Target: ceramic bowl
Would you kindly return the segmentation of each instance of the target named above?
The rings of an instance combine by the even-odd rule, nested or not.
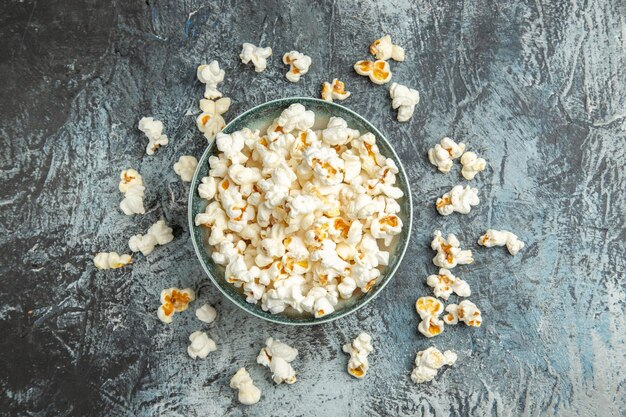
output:
[[[200,160],[191,183],[188,210],[188,222],[195,251],[202,266],[212,282],[228,299],[247,312],[255,316],[272,322],[293,325],[311,325],[325,323],[351,314],[375,298],[392,279],[401,262],[407,248],[412,224],[412,201],[407,176],[402,164],[392,146],[379,130],[358,114],[340,105],[313,98],[294,97],[270,101],[250,109],[233,120],[222,130],[227,134],[247,127],[253,129],[265,129],[285,108],[294,103],[300,103],[316,114],[316,129],[324,126],[330,116],[339,116],[346,120],[349,126],[362,132],[370,132],[374,134],[379,148],[382,154],[393,159],[399,169],[396,185],[404,191],[404,197],[399,201],[401,208],[399,215],[404,225],[401,234],[397,236],[395,246],[391,254],[389,264],[379,278],[377,283],[369,292],[345,301],[343,307],[333,313],[318,319],[308,314],[303,315],[273,314],[262,310],[261,305],[248,303],[236,287],[226,281],[224,277],[224,267],[214,263],[210,255],[211,249],[206,242],[207,232],[205,228],[195,226],[194,220],[197,213],[203,212],[208,203],[199,196],[197,190],[202,178],[209,174],[208,158],[217,152],[217,147],[213,144],[209,145]]]

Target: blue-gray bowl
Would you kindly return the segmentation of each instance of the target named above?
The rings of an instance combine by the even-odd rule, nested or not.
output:
[[[224,267],[214,263],[210,255],[212,250],[206,241],[206,229],[196,226],[194,221],[196,214],[203,212],[208,203],[199,196],[197,190],[202,178],[209,173],[208,158],[217,152],[217,148],[214,144],[209,145],[200,160],[191,183],[188,210],[189,227],[194,248],[200,262],[212,282],[228,299],[247,312],[255,316],[271,322],[294,325],[311,325],[325,323],[345,316],[359,309],[376,297],[391,280],[399,266],[406,251],[412,226],[412,200],[406,173],[398,156],[382,133],[360,115],[340,105],[318,99],[301,97],[293,97],[270,101],[255,107],[235,118],[222,130],[226,133],[231,133],[246,127],[253,129],[264,129],[286,108],[293,103],[300,103],[316,114],[316,129],[318,120],[326,120],[331,116],[339,116],[346,120],[351,128],[357,129],[363,133],[370,132],[374,134],[379,148],[382,154],[393,159],[398,167],[397,185],[404,192],[404,196],[400,201],[401,211],[399,215],[404,225],[402,233],[396,237],[395,248],[391,254],[389,264],[370,291],[346,301],[343,307],[333,313],[318,319],[308,314],[304,315],[272,314],[262,310],[261,305],[248,303],[238,289],[224,279]]]

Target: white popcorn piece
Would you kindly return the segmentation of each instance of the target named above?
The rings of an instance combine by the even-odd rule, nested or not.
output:
[[[482,316],[480,311],[475,304],[468,300],[464,300],[457,304],[449,304],[445,310],[448,314],[444,315],[443,319],[446,324],[453,325],[457,324],[460,321],[464,322],[466,325],[474,327],[480,327],[482,323]]]
[[[506,246],[510,254],[514,256],[525,246],[525,243],[518,238],[518,236],[509,231],[504,230],[500,231],[492,229],[488,229],[486,233],[478,239],[478,244],[487,247],[502,246]]]
[[[153,155],[159,147],[167,145],[169,141],[166,135],[163,134],[164,127],[162,122],[150,117],[143,117],[139,122],[138,129],[144,133],[149,140],[149,142],[146,148],[146,153],[149,155]]]
[[[320,318],[333,313],[338,302],[338,293],[333,294],[323,287],[313,287],[308,292],[306,296],[302,300],[300,304],[302,310],[306,311],[313,314],[315,318]]]
[[[171,323],[174,313],[185,311],[188,307],[190,302],[194,301],[196,297],[194,291],[190,288],[188,288],[181,290],[177,288],[169,288],[161,292],[160,299],[161,305],[157,311],[158,318],[163,322],[167,324]]]
[[[187,349],[188,355],[193,359],[202,358],[200,359],[205,359],[210,352],[217,350],[215,342],[204,332],[199,331],[195,331],[189,336],[190,344]]]
[[[385,61],[391,59],[401,62],[405,60],[405,52],[403,48],[397,45],[392,44],[391,35],[384,35],[379,39],[375,40],[370,46],[370,53],[375,56],[377,60],[383,60]]]
[[[417,300],[415,305],[417,313],[420,315],[421,321],[418,326],[418,331],[428,338],[434,337],[442,332],[444,327],[443,321],[439,319],[440,314],[445,310],[442,302],[433,297],[428,296],[426,297],[421,297]]]
[[[461,297],[468,297],[472,294],[468,283],[465,281],[453,275],[449,269],[441,268],[438,273],[438,275],[431,275],[427,277],[427,285],[433,288],[434,295],[447,301],[449,297],[453,292]]]
[[[218,91],[217,86],[218,84],[223,82],[225,74],[224,70],[220,69],[219,63],[215,60],[207,65],[200,65],[197,69],[197,77],[200,82],[205,84],[205,91],[204,96],[206,99],[213,100],[222,97],[222,93]]]
[[[389,89],[393,109],[398,109],[397,120],[400,122],[406,122],[412,117],[415,107],[420,102],[420,96],[418,91],[394,82]]]
[[[212,200],[217,192],[217,182],[214,177],[210,176],[201,178],[201,183],[198,187],[198,193],[200,197],[206,200]]]
[[[371,343],[372,339],[370,335],[364,332],[363,332],[351,343],[343,344],[342,350],[351,356],[348,362],[347,370],[349,374],[359,379],[364,378],[369,368],[368,356],[373,351],[373,347]]]
[[[262,48],[249,43],[244,43],[242,46],[242,51],[240,55],[240,58],[243,64],[247,64],[251,62],[254,66],[256,72],[261,72],[265,70],[267,66],[267,60],[272,54],[272,48],[268,47]]]
[[[458,144],[448,137],[441,138],[440,144],[436,144],[434,148],[429,149],[428,154],[430,163],[436,166],[440,172],[447,173],[449,172],[452,166],[452,161],[460,157],[463,153],[465,149],[465,143],[460,143]]]
[[[93,261],[96,268],[104,270],[111,269],[116,269],[131,264],[132,262],[131,256],[126,254],[120,255],[115,252],[101,252],[96,254]]]
[[[387,83],[391,80],[392,76],[391,70],[389,65],[387,61],[379,60],[374,62],[369,60],[361,60],[354,64],[354,68],[357,74],[364,76],[368,76],[371,82],[380,85]]]
[[[242,366],[230,380],[230,387],[238,391],[238,401],[245,405],[252,405],[258,402],[261,396],[261,390],[255,386],[252,379],[246,369]]]
[[[468,214],[471,210],[471,206],[477,206],[480,202],[477,188],[473,188],[469,186],[464,187],[460,185],[457,185],[441,197],[436,200],[436,208],[440,215],[446,216],[456,212],[463,214]]]
[[[321,94],[321,98],[326,101],[333,102],[333,100],[338,100],[342,101],[350,97],[351,93],[345,90],[345,83],[335,78],[332,83],[324,82],[322,84]]]
[[[257,358],[257,363],[271,369],[273,379],[276,384],[280,384],[284,382],[291,385],[297,381],[296,374],[290,363],[298,356],[298,350],[270,337],[266,341],[266,347],[262,348]]]
[[[134,252],[141,252],[145,256],[149,255],[154,249],[156,245],[164,245],[172,241],[173,239],[172,229],[166,225],[163,220],[159,220],[149,228],[145,235],[140,234],[132,236],[129,240],[129,248]]]
[[[118,187],[121,192],[124,193],[124,198],[120,203],[120,208],[125,215],[142,214],[146,213],[143,202],[145,187],[144,187],[141,175],[134,169],[121,171],[120,178],[120,182]]]
[[[385,246],[389,246],[396,235],[400,234],[403,226],[401,219],[395,215],[384,215],[386,216],[374,218],[371,224],[371,233],[374,238],[379,239],[384,239]]]
[[[298,82],[301,76],[307,73],[312,62],[310,57],[301,53],[297,51],[291,51],[283,54],[283,64],[290,65],[290,69],[286,75],[287,80],[293,83]]]
[[[222,115],[227,112],[231,104],[231,99],[226,97],[225,97],[215,101],[208,99],[201,99],[199,105],[202,112],[199,115],[196,120],[196,124],[199,131],[203,133],[206,138],[211,144],[217,133],[221,131],[225,126],[225,121]]]
[[[461,160],[462,168],[461,173],[466,180],[471,180],[481,171],[485,170],[486,166],[486,162],[483,158],[479,158],[474,152],[465,152],[461,157],[460,162]]]
[[[200,308],[196,309],[195,314],[198,319],[203,322],[208,324],[213,322],[216,318],[217,314],[216,309],[212,306],[208,304],[203,304]]]
[[[178,161],[173,166],[175,173],[180,177],[182,181],[187,182],[191,181],[195,172],[198,162],[196,158],[192,156],[185,156],[180,157]]]
[[[441,268],[451,269],[458,265],[470,264],[474,261],[471,250],[464,250],[460,249],[460,243],[454,234],[449,234],[446,240],[444,239],[440,231],[436,230],[434,233],[434,237],[430,247],[438,253],[433,259],[433,263],[437,266]]]
[[[414,383],[418,384],[431,381],[435,378],[439,369],[445,365],[447,366],[451,366],[455,364],[457,359],[457,354],[449,350],[445,351],[443,353],[434,347],[430,347],[423,351],[419,351],[416,356],[415,363],[415,367],[411,374],[411,378]]]
[[[289,133],[295,129],[305,131],[312,128],[315,122],[315,115],[313,111],[307,110],[301,103],[294,103],[284,110],[278,118],[277,117],[276,123],[281,129],[283,133]]]

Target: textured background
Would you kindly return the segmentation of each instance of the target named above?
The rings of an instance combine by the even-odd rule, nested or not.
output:
[[[626,415],[625,225],[626,61],[626,5],[623,0],[548,1],[385,1],[368,4],[357,0],[315,4],[307,0],[260,2],[23,0],[0,3],[0,193],[0,297],[0,404],[5,415],[199,416],[244,415],[304,416],[427,415]],[[317,96],[321,81],[340,76],[354,96],[343,103],[371,120],[394,142],[412,180],[415,223],[410,248],[396,278],[375,301],[351,317],[313,328],[281,327],[248,316],[220,296],[205,277],[192,251],[185,220],[187,189],[170,168],[181,154],[200,156],[207,143],[193,125],[202,88],[195,79],[196,65],[217,58],[227,73],[221,90],[234,100],[229,117],[267,100],[292,95]],[[457,233],[463,245],[475,250],[476,264],[454,270],[471,285],[486,321],[480,329],[453,327],[429,341],[416,331],[415,298],[428,293],[424,278],[435,270],[428,245],[434,228]],[[471,183],[479,188],[482,203],[467,216],[438,217],[433,207],[434,198],[462,181],[457,168],[447,176],[436,172],[424,154],[444,134],[463,141],[488,160],[489,167]],[[355,60],[366,58],[368,44],[386,31],[407,50],[407,62],[391,64],[395,80],[420,90],[422,100],[411,123],[398,124],[385,87],[376,86],[350,69]],[[174,226],[176,239],[146,259],[139,255],[131,268],[94,272],[92,255],[101,250],[125,251],[129,235],[141,232],[161,216]],[[209,301],[218,307],[219,320],[206,327],[189,310],[168,327],[155,318],[161,288],[190,285],[199,291],[199,304]],[[252,363],[267,336],[278,337],[299,348],[297,384],[273,386],[268,371]],[[433,383],[417,386],[409,380],[414,354],[432,344],[459,352],[459,365],[442,372]],[[118,173],[129,166],[140,170],[147,185],[147,214],[130,218],[119,212]],[[376,350],[366,380],[349,378],[341,345],[362,330],[372,333]],[[522,254],[511,258],[504,249],[480,249],[474,241],[488,227],[510,229],[528,243]],[[227,383],[232,374],[246,364],[264,396],[255,407],[240,407]],[[144,114],[163,120],[171,143],[152,157],[145,156],[145,140],[135,126]],[[237,60],[243,41],[270,46],[276,51],[266,72],[258,75]],[[280,55],[294,47],[314,58],[311,70],[298,85],[286,82]],[[206,328],[220,348],[203,361],[191,361],[185,351],[191,331]]]

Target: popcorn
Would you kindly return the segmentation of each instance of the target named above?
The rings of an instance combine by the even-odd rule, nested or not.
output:
[[[468,283],[462,279],[455,277],[448,269],[442,268],[439,270],[438,275],[430,275],[427,279],[427,285],[433,288],[434,295],[448,301],[449,296],[454,292],[461,297],[468,297],[472,294]]]
[[[382,268],[388,265],[390,253],[378,245],[391,245],[403,226],[399,216],[400,206],[396,200],[403,197],[402,190],[395,186],[398,169],[393,160],[381,155],[374,134],[351,129],[343,118],[331,117],[325,126],[315,131],[311,130],[316,121],[314,113],[297,103],[283,110],[264,132],[246,129],[227,134],[220,132],[216,135],[216,145],[219,153],[209,158],[210,171],[198,187],[198,194],[209,201],[204,212],[196,214],[195,225],[207,228],[205,240],[212,248],[211,257],[215,263],[224,266],[225,280],[241,290],[247,302],[261,305],[262,310],[272,313],[307,313],[319,318],[332,314],[337,307],[339,300],[352,298],[356,292],[367,293],[379,280]]]
[[[301,53],[297,51],[291,51],[284,54],[283,57],[283,63],[290,66],[290,70],[287,72],[286,77],[290,82],[294,83],[299,81],[301,76],[302,75],[307,73],[312,62],[310,57]]]
[[[269,368],[273,374],[272,377],[276,384],[280,384],[284,382],[288,384],[293,384],[297,380],[295,372],[290,363],[298,356],[298,350],[270,337],[266,341],[266,347],[262,348],[257,358],[257,363]]]
[[[238,390],[238,398],[239,402],[245,405],[251,405],[256,403],[260,400],[261,392],[259,388],[255,386],[249,374],[243,366],[237,372],[230,380],[230,387],[234,389]]]
[[[393,44],[390,35],[385,35],[379,39],[375,40],[370,46],[370,53],[375,56],[377,60],[385,60],[392,59],[401,62],[405,60],[405,52],[403,48],[399,46]]]
[[[483,171],[486,167],[486,161],[482,158],[478,158],[474,152],[465,152],[461,157],[461,163],[463,167],[461,173],[466,180],[471,180],[475,177],[477,173]]]
[[[453,160],[461,157],[465,149],[465,144],[463,143],[456,144],[453,140],[445,136],[434,148],[429,149],[428,153],[429,161],[438,168],[439,172],[447,173],[451,170]]]
[[[142,214],[146,212],[143,204],[143,200],[145,188],[140,174],[134,169],[121,171],[120,177],[119,190],[125,195],[124,199],[120,202],[120,208],[125,215]]]
[[[163,290],[160,297],[161,305],[157,311],[157,317],[163,322],[168,324],[172,322],[172,318],[175,312],[180,312],[185,311],[188,307],[189,303],[195,300],[195,292],[190,288],[188,288],[181,290],[177,288],[168,288],[170,289]]]
[[[306,130],[311,129],[315,121],[315,115],[312,111],[308,110],[300,103],[294,103],[284,110],[283,111],[276,121],[276,123],[284,133],[289,133],[295,129],[300,130]]]
[[[403,225],[401,220],[398,216],[394,215],[389,215],[387,216],[374,218],[371,225],[371,232],[373,237],[377,239],[384,239],[385,245],[388,246],[390,245],[393,238],[400,233]]]
[[[526,245],[516,235],[509,231],[504,230],[500,231],[492,229],[489,229],[484,235],[479,238],[478,244],[486,247],[501,246],[506,246],[511,255],[515,255]]]
[[[361,332],[357,338],[351,343],[344,344],[342,350],[350,355],[350,357],[347,368],[349,374],[359,379],[364,378],[369,367],[368,356],[373,350],[371,342],[371,336],[365,332]]]
[[[154,249],[156,245],[164,245],[172,241],[173,239],[172,229],[166,225],[163,220],[159,220],[149,228],[145,235],[138,234],[131,237],[129,241],[129,248],[134,252],[141,252],[145,256],[149,255]]]
[[[482,317],[480,311],[475,304],[468,300],[464,300],[458,304],[450,304],[446,307],[446,311],[449,314],[444,315],[444,322],[450,325],[454,325],[461,321],[465,323],[466,325],[474,327],[480,327],[482,323]]]
[[[143,117],[139,122],[138,128],[144,133],[149,140],[149,142],[146,148],[146,153],[149,155],[153,155],[159,147],[167,145],[169,141],[168,140],[167,136],[163,134],[163,129],[164,127],[162,122],[154,119],[151,117]]]
[[[374,83],[379,85],[387,83],[391,80],[392,74],[390,70],[390,67],[387,61],[379,60],[373,62],[369,60],[362,60],[355,63],[354,68],[357,74],[364,76],[369,76],[370,80]]]
[[[198,319],[203,322],[208,324],[213,322],[217,315],[216,309],[212,306],[208,304],[204,304],[204,305],[197,309],[196,308],[195,314]]]
[[[196,158],[192,156],[181,156],[178,161],[178,162],[173,165],[175,173],[180,176],[181,180],[185,182],[190,182],[196,169],[198,162]]]
[[[333,100],[340,100],[342,101],[348,98],[352,93],[345,91],[345,84],[341,81],[337,79],[333,79],[332,83],[324,82],[323,81],[321,93],[321,98],[326,101],[333,102]]]
[[[204,177],[201,179],[201,183],[198,187],[198,193],[200,197],[206,200],[212,200],[217,192],[217,182],[214,177],[210,176],[208,177]]]
[[[398,109],[397,120],[400,122],[406,122],[412,117],[415,107],[419,102],[420,96],[418,91],[399,84],[394,82],[391,86],[389,91],[392,101],[392,106],[394,109]]]
[[[208,65],[200,65],[197,69],[197,77],[200,82],[206,84],[204,96],[206,99],[213,100],[222,97],[222,93],[217,90],[217,85],[222,82],[223,82],[225,73],[219,66],[218,62],[215,60]]]
[[[193,359],[202,358],[200,359],[205,359],[210,352],[217,350],[215,342],[210,338],[209,338],[205,332],[195,331],[188,337],[191,343],[188,347],[187,351],[189,356]]]
[[[240,58],[243,64],[247,64],[251,61],[254,66],[256,72],[261,72],[265,70],[267,66],[267,60],[272,54],[272,47],[261,48],[249,43],[244,43],[242,47],[242,51],[240,55]]]
[[[422,320],[418,326],[418,331],[428,338],[434,337],[442,332],[444,326],[443,322],[439,319],[439,315],[442,313],[444,308],[442,302],[433,297],[428,296],[426,297],[420,297],[415,303],[416,310]]]
[[[467,214],[471,211],[471,207],[479,204],[478,190],[469,186],[464,187],[458,184],[436,201],[436,208],[439,214],[446,216],[456,212],[463,214]]]
[[[222,115],[227,112],[231,104],[231,99],[225,97],[215,101],[208,99],[201,99],[199,105],[202,112],[199,115],[196,120],[196,124],[199,131],[203,133],[206,138],[211,144],[217,133],[221,131],[225,126],[225,121]]]
[[[115,252],[101,252],[96,254],[93,261],[95,268],[104,270],[111,269],[116,269],[132,263],[131,255],[120,255]]]
[[[450,366],[454,365],[457,359],[457,354],[449,350],[443,352],[443,353],[434,347],[430,347],[423,351],[419,351],[416,356],[415,363],[415,367],[411,374],[412,381],[417,384],[432,381],[436,375],[438,370],[445,365]]]
[[[457,265],[470,264],[474,262],[471,250],[460,250],[460,243],[454,234],[449,234],[446,240],[444,239],[440,231],[436,230],[434,233],[434,237],[430,247],[438,253],[433,259],[433,263],[440,268],[452,269]]]

